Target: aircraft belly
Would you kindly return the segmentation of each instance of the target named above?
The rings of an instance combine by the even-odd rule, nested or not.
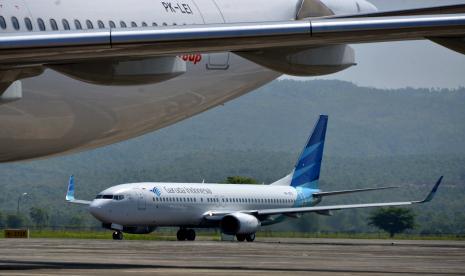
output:
[[[170,125],[242,95],[278,77],[278,73],[271,71],[231,54],[229,70],[207,70],[208,57],[197,64],[189,63],[187,73],[177,78],[154,85],[113,87],[88,84],[69,78],[49,70],[39,77],[23,80],[23,96],[21,100],[11,103],[0,105],[0,162],[23,160],[70,153],[91,149],[132,138]]]

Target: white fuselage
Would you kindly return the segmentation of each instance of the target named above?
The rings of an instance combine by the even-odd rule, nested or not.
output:
[[[308,206],[312,204],[310,197],[305,202],[298,200],[298,192],[294,187],[288,186],[221,184],[166,183],[137,183],[135,184],[125,184],[112,187],[101,192],[92,202],[89,209],[92,215],[104,223],[114,223],[122,225],[171,226],[183,226],[202,227],[204,222],[203,218],[210,211],[224,211],[231,212],[245,210],[267,209]]]
[[[36,158],[86,150],[121,141],[159,129],[219,105],[253,90],[279,77],[280,73],[265,68],[232,53],[193,54],[181,56],[187,63],[186,73],[161,83],[138,86],[108,86],[85,83],[48,69],[50,65],[35,64],[36,68],[45,69],[44,73],[36,77],[22,80],[22,99],[0,105],[0,118],[2,131],[0,135],[0,162],[4,162]],[[182,0],[178,1],[162,0],[83,0],[79,1],[63,0],[2,0],[0,4],[0,34],[16,32],[63,32],[82,29],[113,28],[175,25],[294,20],[300,5],[301,0]],[[364,0],[342,1],[324,0],[328,7],[339,13],[364,12],[363,8],[371,9]],[[11,68],[3,67],[0,72],[0,82],[12,78]],[[97,66],[100,60],[91,59]]]

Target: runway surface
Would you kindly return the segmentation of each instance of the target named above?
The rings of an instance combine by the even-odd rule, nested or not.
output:
[[[465,275],[465,242],[419,241],[352,240],[300,239],[258,239],[253,243],[206,241],[186,242],[164,241],[63,240],[47,239],[13,240],[0,239],[0,275],[130,275],[134,274],[147,275],[153,274],[172,275],[348,275]]]

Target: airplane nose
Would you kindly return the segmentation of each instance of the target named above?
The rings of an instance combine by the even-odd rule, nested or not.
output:
[[[89,212],[96,218],[102,221],[104,218],[105,217],[103,205],[102,203],[96,200],[93,200],[90,205],[89,208]]]

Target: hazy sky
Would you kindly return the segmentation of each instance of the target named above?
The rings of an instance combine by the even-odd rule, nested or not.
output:
[[[413,87],[436,87],[453,88],[461,86],[465,86],[465,56],[442,47],[428,41],[412,41],[408,42],[382,43],[372,44],[354,45],[356,52],[356,61],[358,65],[340,73],[319,78],[330,79],[340,79],[354,82],[359,85],[370,86],[385,88],[393,88],[410,86]],[[397,9],[437,5],[465,3],[465,0],[370,0],[381,10]]]

